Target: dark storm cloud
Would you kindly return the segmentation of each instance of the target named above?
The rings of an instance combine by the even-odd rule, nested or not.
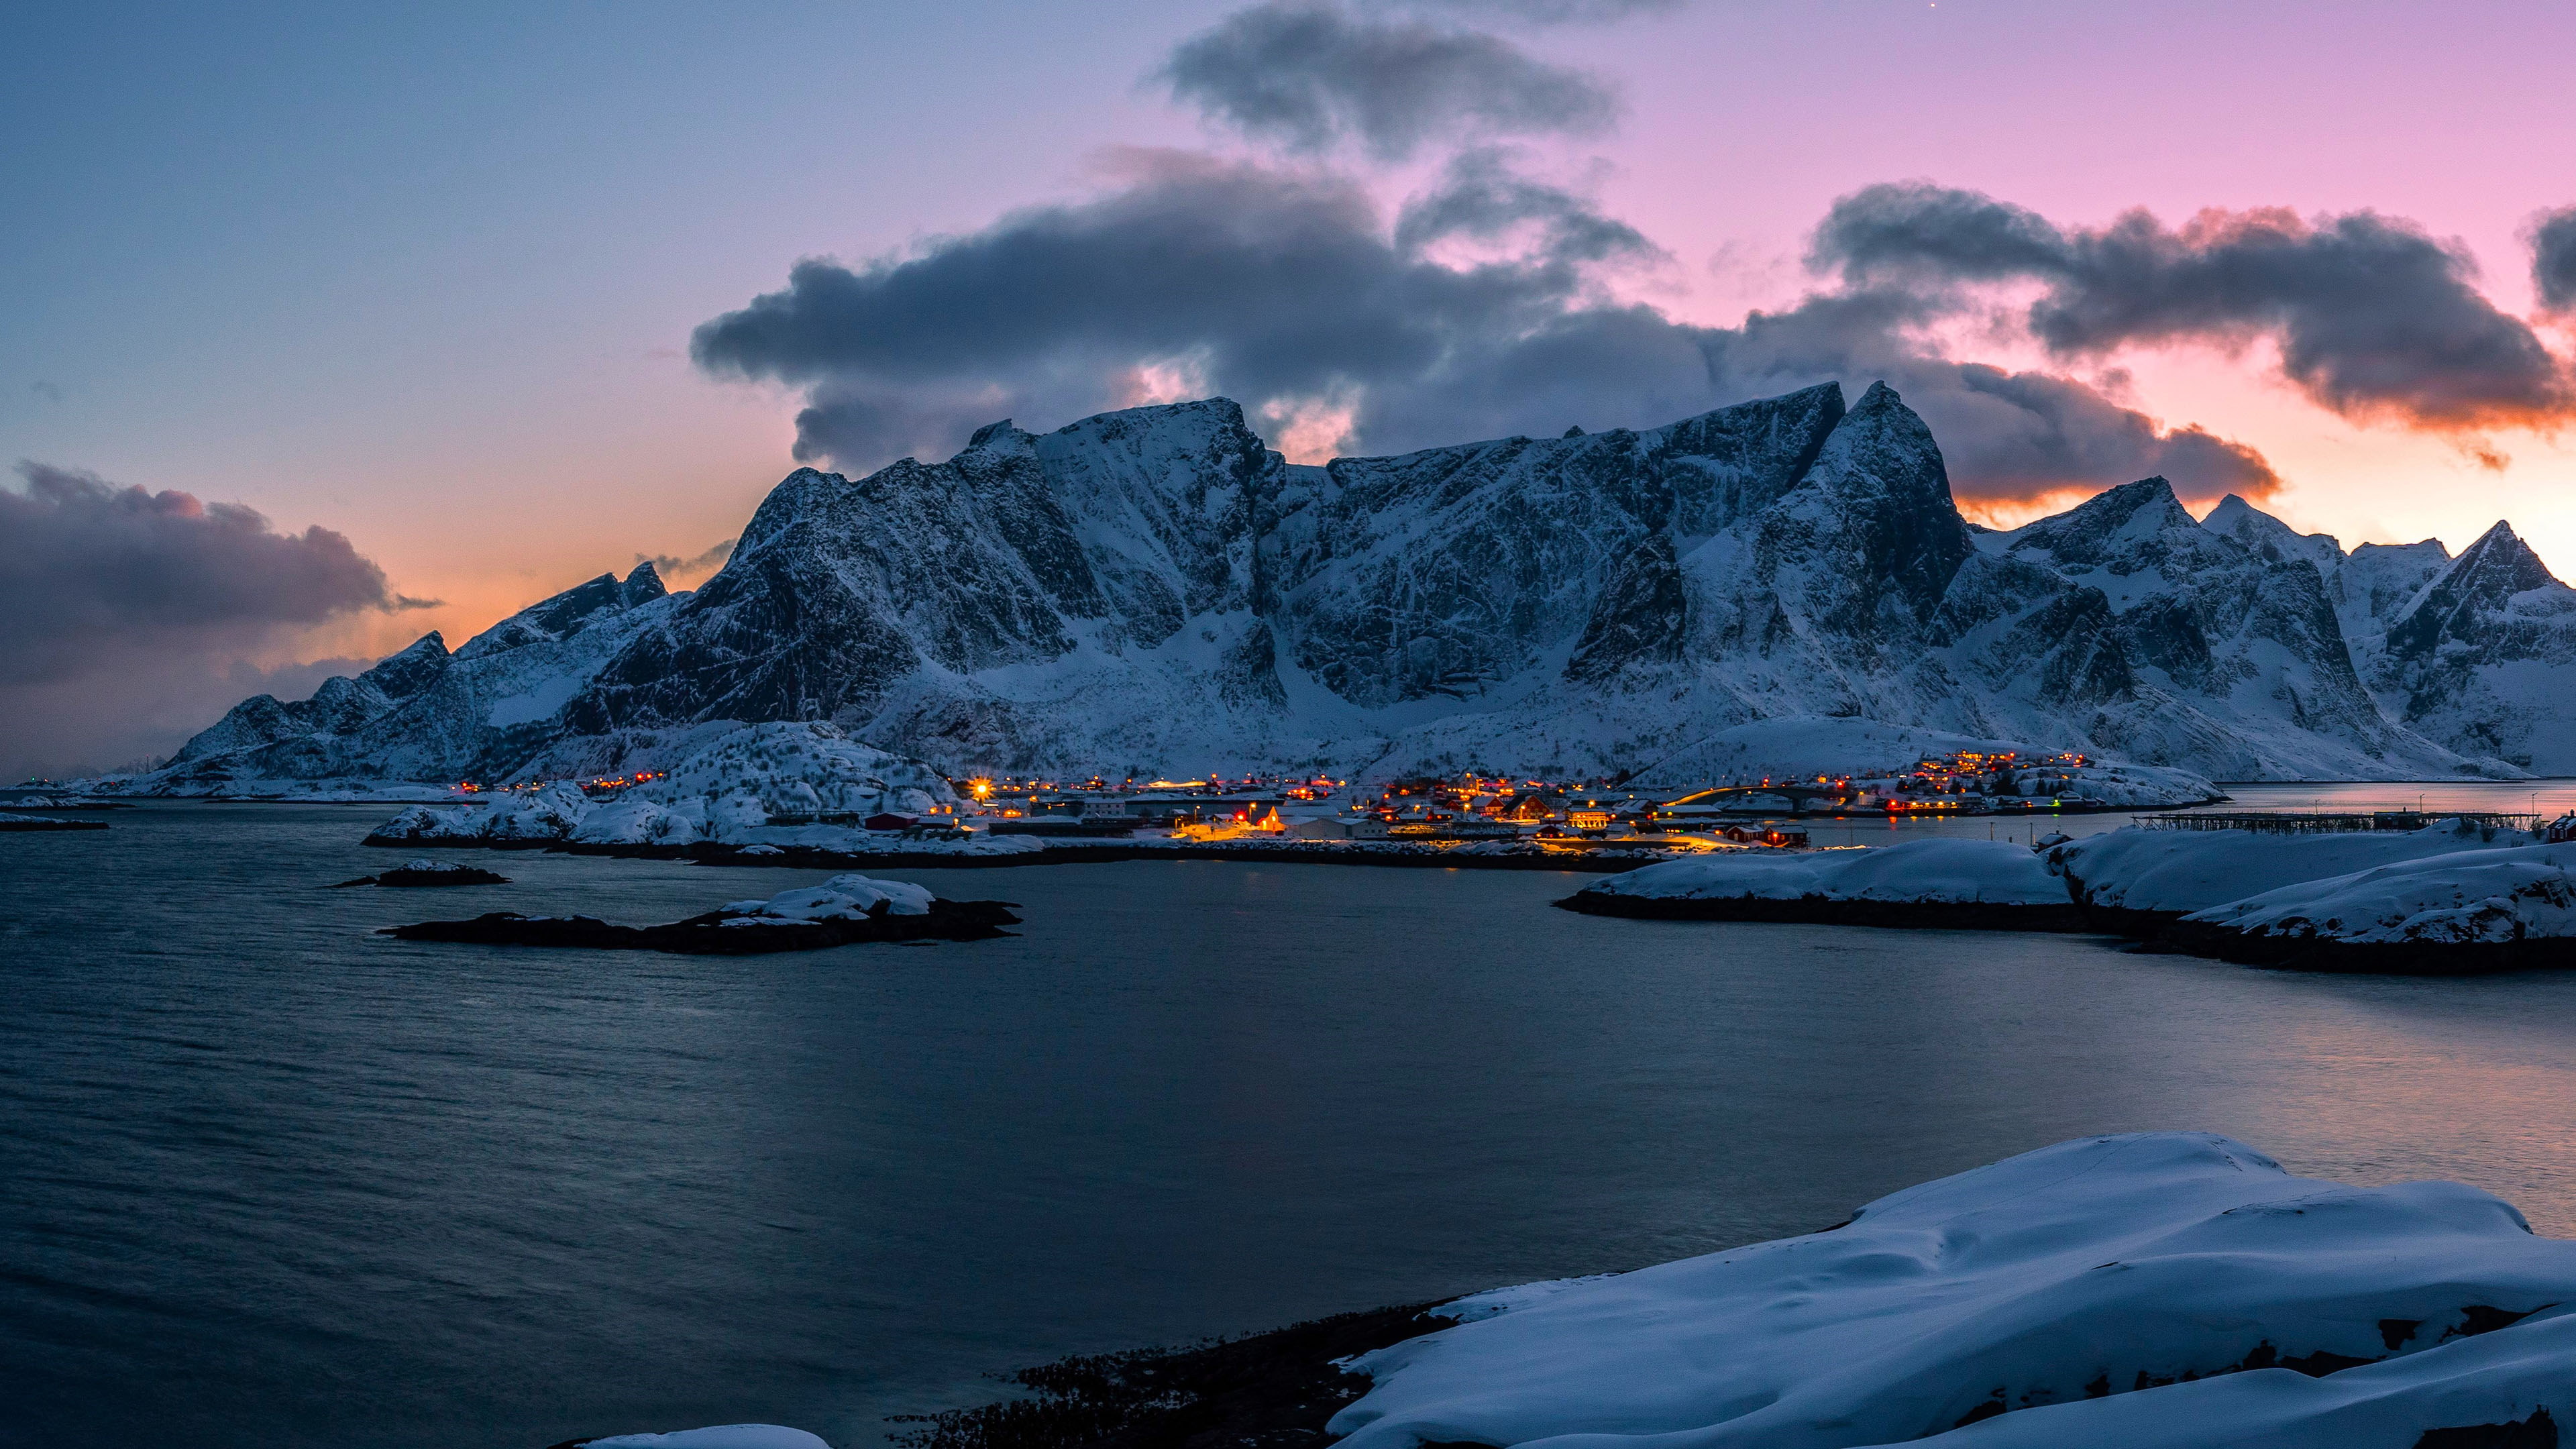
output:
[[[1580,71],[1539,61],[1498,36],[1406,18],[1365,18],[1324,0],[1276,0],[1241,11],[1179,45],[1156,76],[1178,100],[1252,139],[1314,154],[1354,140],[1380,160],[1404,160],[1426,145],[1484,136],[1600,133],[1616,119],[1617,103],[1604,84]]]
[[[237,505],[207,504],[185,493],[114,486],[89,473],[23,462],[20,488],[0,488],[0,767],[12,772],[74,764],[109,767],[147,749],[166,750],[244,695],[241,655],[310,626],[360,611],[387,611],[423,605],[392,592],[381,569],[332,530],[279,533],[257,512]],[[289,667],[275,682],[309,691],[308,672]]]
[[[792,271],[788,287],[699,328],[693,353],[708,370],[807,386],[797,455],[865,469],[906,453],[945,457],[976,425],[1009,415],[1039,427],[1126,403],[1118,379],[1156,364],[1184,369],[1203,392],[1233,396],[1256,411],[1274,401],[1349,395],[1355,441],[1383,452],[1519,433],[1657,425],[1719,405],[1827,380],[1889,379],[1931,420],[1963,497],[2019,497],[2164,473],[2192,496],[2265,492],[2277,482],[2253,451],[2192,429],[2170,432],[2076,381],[1942,360],[1906,340],[1939,309],[1903,288],[1869,288],[1818,297],[1735,328],[1696,327],[1601,295],[1597,269],[1652,259],[1649,243],[1575,194],[1514,175],[1491,153],[1472,153],[1388,225],[1363,191],[1341,180],[1170,156],[1150,158],[1129,187],[1093,202],[1020,212],[983,231],[861,268],[808,259]],[[1455,240],[1507,244],[1498,260],[1444,266],[1425,251]]]
[[[259,638],[280,627],[316,624],[353,611],[418,605],[391,593],[382,570],[337,533],[316,527],[298,535],[275,532],[258,512],[236,505],[203,503],[186,493],[115,487],[89,473],[23,462],[24,490],[0,488],[0,597],[0,680],[34,682],[77,670],[102,647],[128,649],[158,641],[177,647]]]
[[[2576,205],[2536,217],[2530,236],[2534,252],[2533,271],[2535,287],[2543,307],[2554,312],[2576,311]]]
[[[2286,210],[2206,211],[2175,229],[2139,209],[2100,229],[2061,228],[2034,213],[1979,194],[1917,183],[1872,186],[1836,202],[1814,238],[1812,261],[1838,271],[1847,286],[1894,285],[1919,288],[2034,280],[2045,289],[2026,315],[2030,332],[2059,357],[2101,355],[2125,346],[2197,341],[2234,345],[2261,335],[2277,341],[2283,373],[2314,400],[2336,412],[2439,430],[2553,424],[2576,412],[2576,385],[2526,324],[2501,312],[2474,288],[2471,259],[2402,220],[2362,212],[2307,221]]]

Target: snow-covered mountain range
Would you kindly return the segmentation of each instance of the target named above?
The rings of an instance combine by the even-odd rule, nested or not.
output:
[[[638,768],[749,721],[829,720],[871,745],[945,769],[1119,775],[1317,769],[1372,777],[1472,767],[1561,778],[1633,771],[1680,780],[1746,768],[1747,742],[1879,722],[2182,767],[2217,778],[2396,778],[2576,769],[2576,597],[2501,523],[2454,560],[2438,542],[2343,549],[2231,498],[2196,521],[2161,478],[2114,487],[2070,511],[2001,533],[1962,518],[1931,432],[1883,383],[1850,404],[1829,384],[1647,430],[1504,439],[1389,457],[1287,465],[1224,399],[1113,411],[1040,436],[997,422],[945,463],[905,460],[858,480],[801,468],[769,494],[723,569],[695,594],[666,594],[648,564],[540,602],[449,653],[436,634],[299,704],[251,699],[192,742],[150,786],[189,790],[247,778],[507,779]]]

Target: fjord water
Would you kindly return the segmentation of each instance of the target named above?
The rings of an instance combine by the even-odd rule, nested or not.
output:
[[[1007,941],[727,959],[404,944],[368,934],[388,922],[505,908],[659,921],[819,876],[521,853],[449,852],[515,877],[514,886],[436,893],[320,889],[400,859],[354,843],[381,810],[164,804],[110,815],[110,832],[0,836],[0,1444],[531,1448],[578,1435],[764,1418],[871,1445],[889,1416],[989,1398],[988,1370],[1537,1278],[1616,1269],[1829,1224],[1891,1189],[2084,1132],[2191,1126],[2236,1134],[2302,1171],[2367,1183],[2448,1175],[2503,1193],[2549,1234],[2576,1234],[2576,973],[2458,981],[2304,977],[2127,953],[2096,939],[1621,921],[1550,910],[1581,878],[1554,874],[1173,863],[903,873],[948,895],[1022,902],[1024,933]]]

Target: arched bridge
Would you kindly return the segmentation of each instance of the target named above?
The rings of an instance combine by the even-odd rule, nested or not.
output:
[[[1848,787],[1827,785],[1782,783],[1758,785],[1715,787],[1661,803],[1658,808],[1671,808],[1684,805],[1721,800],[1726,797],[1767,796],[1783,798],[1789,801],[1793,812],[1804,813],[1810,808],[1810,802],[1821,798],[1838,804],[1846,798]]]

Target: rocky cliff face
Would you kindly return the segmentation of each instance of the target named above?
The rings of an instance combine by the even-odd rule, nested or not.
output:
[[[650,759],[738,721],[827,720],[880,747],[948,768],[1054,772],[1493,769],[1561,774],[1717,768],[1720,733],[1766,720],[1831,716],[2080,749],[2233,778],[2448,775],[2500,754],[2576,770],[2576,736],[2539,671],[2576,655],[2576,599],[2503,529],[2454,562],[2434,544],[2344,550],[2231,499],[2197,522],[2160,478],[2131,483],[2013,532],[1971,530],[1955,508],[1937,441],[1883,383],[1851,403],[1831,384],[1646,430],[1502,440],[1310,467],[1284,465],[1225,399],[1107,413],[1040,436],[999,422],[945,463],[906,460],[860,480],[800,469],[763,502],[726,567],[695,594],[662,598],[657,581],[599,579],[519,615],[448,656],[433,638],[296,706],[251,700],[193,744],[182,766],[298,773],[563,774]]]
[[[179,794],[216,788],[237,780],[365,778],[431,782],[506,776],[565,731],[561,707],[640,630],[667,615],[682,596],[669,595],[651,564],[643,563],[623,581],[606,574],[510,616],[451,653],[438,633],[431,633],[357,676],[328,679],[306,702],[282,703],[267,694],[247,700],[191,740],[148,785]]]

